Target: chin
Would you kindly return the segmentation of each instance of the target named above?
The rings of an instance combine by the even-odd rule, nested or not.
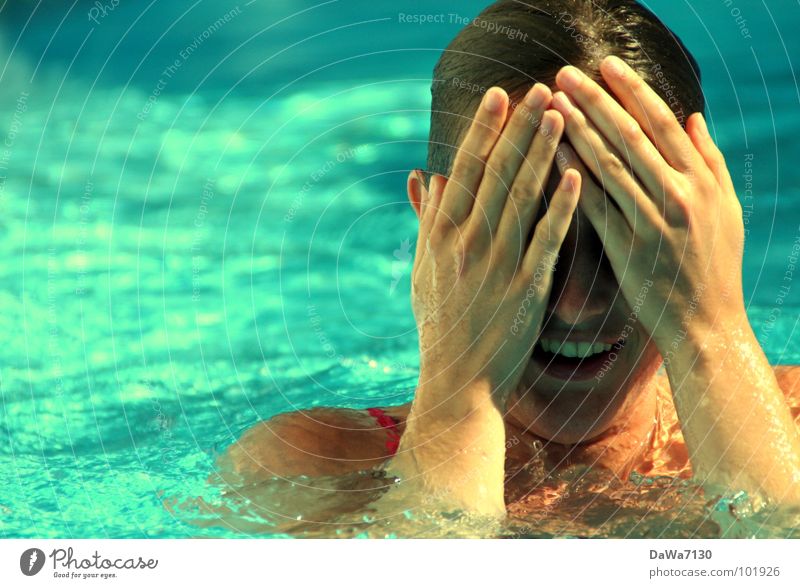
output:
[[[507,410],[532,433],[544,439],[563,444],[575,444],[593,441],[603,436],[616,426],[623,425],[630,406],[648,386],[661,364],[661,357],[652,342],[638,337],[627,340],[624,344],[602,352],[604,356],[585,359],[575,358],[552,358],[553,353],[540,349],[535,351],[516,392],[509,399]],[[551,368],[555,361],[560,361],[556,369]],[[579,373],[578,377],[570,377],[571,373]]]

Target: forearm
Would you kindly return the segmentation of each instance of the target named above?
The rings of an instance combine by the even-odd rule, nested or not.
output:
[[[441,381],[427,383],[418,389],[397,454],[388,465],[387,472],[400,478],[407,491],[414,489],[413,495],[420,498],[424,506],[431,507],[435,505],[461,509],[497,517],[505,517],[504,490],[505,432],[502,413],[491,393],[490,385],[479,382],[472,382],[461,389],[456,384]]]
[[[715,329],[689,331],[679,350],[671,355],[667,368],[676,408],[696,478],[703,483],[747,491],[751,496],[768,499],[778,504],[800,504],[800,436],[773,371],[746,320],[746,317]]]

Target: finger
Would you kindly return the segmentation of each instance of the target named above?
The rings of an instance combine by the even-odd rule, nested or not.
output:
[[[617,204],[632,228],[637,226],[644,227],[657,224],[662,215],[659,209],[663,210],[663,198],[661,206],[657,206],[644,191],[617,150],[602,136],[592,122],[588,120],[581,110],[575,106],[563,92],[556,92],[552,105],[561,112],[565,119],[567,136],[578,155],[601,183],[603,190],[612,197]]]
[[[562,245],[567,233],[579,201],[581,185],[581,176],[576,170],[566,170],[550,202],[546,213],[537,225],[530,245],[523,261],[523,271],[525,275],[533,278],[533,283],[542,293],[548,291],[551,283],[552,274]]]
[[[711,137],[704,116],[700,113],[693,113],[687,122],[687,131],[695,146],[721,187],[727,190],[731,193],[735,193],[735,188],[723,154]]]
[[[440,208],[442,194],[447,182],[446,178],[437,174],[432,174],[429,181],[428,193],[428,197],[423,207],[423,212],[420,221],[420,226],[418,234],[417,249],[418,256],[424,253],[424,249],[420,249],[425,245]]]
[[[531,146],[531,142],[540,126],[545,109],[549,106],[552,94],[547,86],[537,83],[527,94],[521,105],[517,107],[489,157],[473,211],[473,222],[485,225],[492,235],[496,233],[511,187]]]
[[[574,169],[581,175],[581,186],[580,205],[603,244],[606,250],[621,251],[625,245],[629,245],[632,238],[632,232],[626,220],[622,214],[590,176],[589,172],[573,149],[565,143],[559,145],[556,157],[557,164],[562,175],[569,169]]]
[[[529,236],[541,204],[544,188],[547,184],[553,165],[554,155],[563,132],[564,122],[558,111],[547,111],[543,116],[541,124],[530,146],[527,154],[509,191],[497,233],[499,237],[509,243],[511,251],[521,251]]]
[[[568,66],[559,71],[556,82],[562,90],[568,93],[570,97],[595,125],[606,139],[621,153],[626,155],[634,172],[651,194],[657,195],[663,193],[665,180],[668,175],[675,173],[635,119],[595,81],[575,67]]]
[[[699,155],[673,112],[660,96],[629,66],[617,56],[608,56],[601,64],[601,74],[611,89],[627,111],[632,114],[641,127],[659,151],[673,168],[681,172],[691,171],[700,161]]]
[[[448,222],[459,226],[468,216],[483,175],[486,162],[498,138],[506,119],[508,98],[506,92],[500,88],[492,87],[486,93],[454,160],[452,172],[442,197],[441,214],[437,214],[438,222]]]

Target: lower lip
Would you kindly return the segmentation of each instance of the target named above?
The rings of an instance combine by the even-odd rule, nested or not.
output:
[[[569,358],[544,351],[537,345],[532,355],[533,359],[544,374],[553,378],[565,381],[582,381],[594,378],[607,362],[610,363],[616,360],[617,356],[624,345],[624,340],[613,345],[611,350],[593,355],[584,359],[578,358]]]

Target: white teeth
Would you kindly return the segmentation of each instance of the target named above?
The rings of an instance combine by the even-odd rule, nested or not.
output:
[[[578,344],[571,342],[566,342],[562,344],[562,347],[559,353],[567,357],[578,357]]]
[[[612,344],[580,342],[560,342],[550,339],[543,339],[539,341],[540,347],[546,352],[560,355],[571,358],[585,358],[603,352],[611,351]]]

